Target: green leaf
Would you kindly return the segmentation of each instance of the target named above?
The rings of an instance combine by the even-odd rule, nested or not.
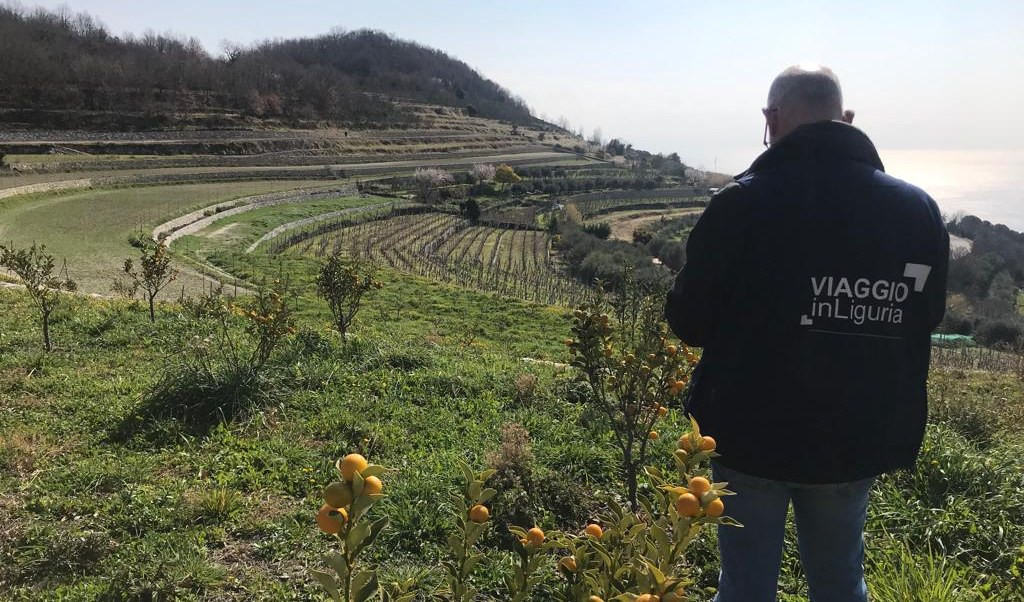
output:
[[[483,560],[485,556],[482,554],[478,554],[467,558],[462,574],[464,578],[469,576],[478,563]]]
[[[386,516],[371,523],[368,530],[368,534],[358,547],[354,551],[357,553],[369,546],[373,544],[380,534],[388,524],[389,520]]]
[[[360,473],[363,479],[373,476],[380,477],[385,474],[388,470],[384,467],[379,465],[370,465]]]
[[[346,538],[346,544],[349,550],[358,550],[363,542],[370,533],[370,524],[365,522],[361,522],[350,528]]]
[[[376,571],[360,571],[353,576],[352,583],[352,602],[365,602],[371,598],[377,591],[379,587]]]
[[[341,602],[341,595],[335,578],[329,573],[313,569],[310,569],[309,572],[316,580],[328,593],[335,602]]]
[[[325,558],[325,561],[329,567],[333,569],[340,579],[344,580],[349,571],[347,562],[344,556],[336,552],[328,554]]]
[[[448,539],[449,548],[451,549],[453,553],[456,557],[460,557],[463,555],[464,551],[462,543],[456,535],[450,535]]]
[[[658,589],[661,589],[662,584],[666,581],[666,577],[664,573],[657,568],[654,564],[649,561],[645,560],[645,563],[650,573],[653,578]]]
[[[475,480],[472,470],[468,464],[461,460],[460,459],[459,464],[463,472],[464,477],[464,481],[467,486]]]

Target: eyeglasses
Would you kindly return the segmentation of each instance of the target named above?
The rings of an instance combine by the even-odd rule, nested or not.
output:
[[[765,126],[763,138],[763,144],[766,148],[769,147],[769,142],[768,138],[769,132],[769,126],[767,118],[769,113],[778,112],[778,107],[771,107],[769,108],[763,108],[762,112],[765,118]]]

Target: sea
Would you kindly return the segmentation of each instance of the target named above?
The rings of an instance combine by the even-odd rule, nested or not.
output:
[[[1019,232],[1024,232],[1024,150],[1018,151],[971,150],[967,151],[887,149],[880,148],[879,152],[888,174],[917,185],[934,198],[947,218],[952,218],[959,214],[970,214],[996,224],[1003,224]]]

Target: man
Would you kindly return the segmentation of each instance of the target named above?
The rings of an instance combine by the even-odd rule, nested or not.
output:
[[[949,241],[936,203],[921,190],[887,175],[869,137],[852,126],[853,111],[844,111],[838,78],[826,67],[790,67],[773,80],[764,112],[767,150],[747,170],[714,196],[687,241],[687,262],[668,297],[666,314],[673,331],[687,344],[705,348],[687,407],[704,431],[716,437],[721,458],[713,464],[715,481],[727,481],[738,496],[727,499],[727,513],[746,526],[718,530],[722,564],[718,602],[775,601],[786,514],[792,502],[800,551],[812,602],[862,602],[868,599],[863,574],[863,534],[869,490],[877,474],[913,466],[923,438],[926,416],[926,388],[931,332],[943,318]]]

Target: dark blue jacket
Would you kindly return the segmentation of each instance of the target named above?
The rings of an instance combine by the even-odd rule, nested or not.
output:
[[[943,318],[950,241],[936,203],[920,189],[885,174],[875,148],[867,136],[855,127],[834,120],[799,127],[757,158],[750,168],[714,196],[688,238],[686,263],[668,297],[666,315],[672,329],[686,344],[705,348],[687,407],[706,433],[716,437],[724,466],[764,478],[803,483],[847,482],[914,465],[921,444],[927,414],[926,391],[931,332]]]

